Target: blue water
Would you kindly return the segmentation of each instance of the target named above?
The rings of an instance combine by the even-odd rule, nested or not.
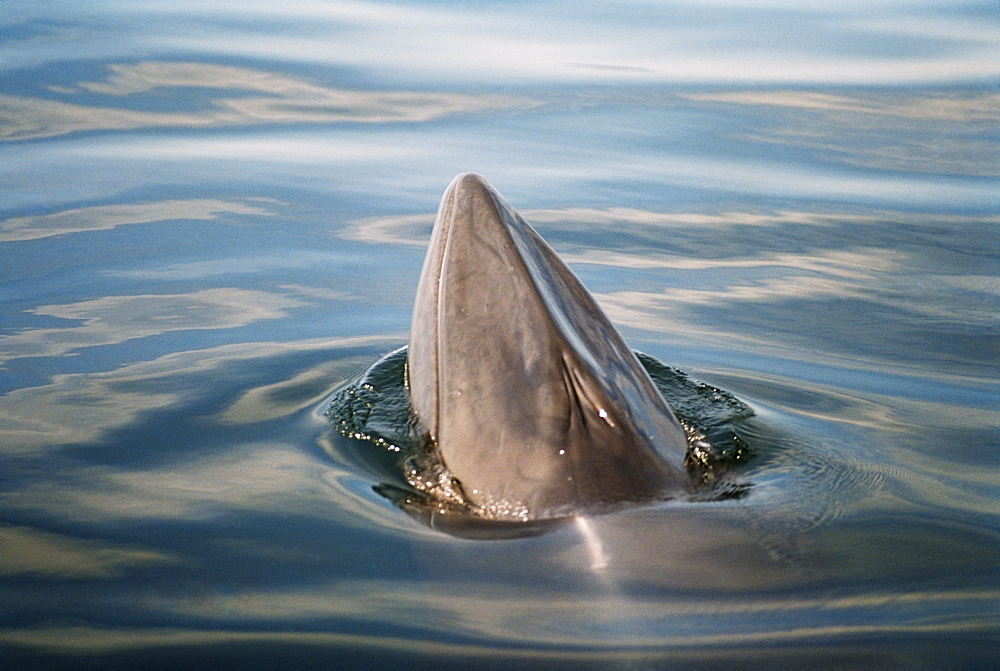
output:
[[[650,3],[90,2],[35,3],[7,0],[0,9],[0,665],[11,668],[240,663],[271,667],[693,667],[976,668],[990,665],[1000,636],[1000,497],[998,359],[1000,300],[1000,16],[992,2],[857,1],[812,5],[731,0]],[[653,506],[592,518],[538,537],[487,542],[460,539],[425,528],[371,490],[384,457],[337,435],[322,414],[333,391],[406,341],[412,299],[437,201],[454,174],[471,169],[487,177],[570,264],[634,347],[740,397],[757,413],[744,430],[756,453],[739,475],[753,487],[744,499]]]

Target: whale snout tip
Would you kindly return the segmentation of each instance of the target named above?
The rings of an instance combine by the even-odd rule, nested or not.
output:
[[[474,172],[465,172],[456,176],[453,180],[448,190],[459,192],[468,190],[491,189],[490,185],[482,176]]]

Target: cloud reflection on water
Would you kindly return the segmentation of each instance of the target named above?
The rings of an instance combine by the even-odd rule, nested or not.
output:
[[[372,364],[370,357],[357,357],[328,362],[311,368],[285,380],[252,388],[244,393],[218,416],[218,421],[223,424],[249,424],[267,421],[286,416],[309,407],[316,407],[324,397],[328,395],[332,384],[344,378],[343,370],[364,371]],[[314,390],[311,395],[303,394],[302,389]]]
[[[161,552],[116,545],[105,540],[78,539],[26,527],[0,525],[0,576],[40,576],[77,579],[110,578],[118,577],[129,568],[177,562],[177,557]]]
[[[124,130],[147,128],[204,128],[258,124],[423,122],[454,114],[525,107],[534,105],[529,100],[497,95],[420,92],[393,92],[346,90],[315,85],[289,77],[246,68],[202,63],[144,62],[134,65],[111,65],[112,75],[104,82],[78,82],[79,90],[57,86],[52,93],[66,96],[83,92],[117,97],[149,92],[158,88],[200,89],[243,92],[240,97],[218,97],[194,103],[203,110],[146,111],[106,105],[102,106],[33,97],[0,95],[0,139],[21,140],[48,137],[83,131]]]
[[[0,452],[8,454],[43,454],[59,445],[94,443],[106,434],[139,421],[141,414],[197,398],[203,385],[229,366],[286,354],[323,350],[330,348],[381,345],[387,351],[397,345],[405,336],[389,335],[315,339],[295,342],[246,342],[199,350],[176,352],[150,360],[130,364],[108,371],[79,374],[59,374],[46,385],[19,388],[0,397]]]
[[[1000,94],[992,93],[977,94],[933,93],[921,93],[849,95],[807,91],[785,90],[751,91],[695,93],[677,93],[679,97],[688,100],[743,105],[780,107],[829,112],[856,112],[870,115],[947,122],[1000,122]]]
[[[0,96],[0,138],[27,139],[80,131],[167,128],[203,129],[264,124],[299,124],[428,122],[462,114],[519,111],[541,106],[556,112],[597,104],[657,108],[657,115],[681,121],[715,106],[738,120],[708,131],[752,149],[699,155],[653,152],[638,161],[635,152],[603,154],[597,159],[587,150],[571,161],[546,159],[547,146],[515,147],[524,129],[507,129],[491,143],[514,141],[510,149],[495,156],[481,145],[492,142],[481,134],[437,133],[433,124],[424,124],[429,136],[415,141],[414,134],[381,130],[376,134],[294,137],[259,134],[145,138],[78,148],[89,160],[244,161],[307,165],[309,179],[345,164],[370,173],[366,186],[385,178],[383,164],[420,165],[422,172],[453,171],[470,167],[468,163],[444,169],[435,162],[453,164],[456,153],[471,152],[481,161],[504,164],[519,151],[538,153],[531,166],[518,166],[518,178],[546,177],[562,179],[655,181],[684,188],[707,188],[751,194],[890,201],[895,204],[933,204],[963,200],[973,207],[991,207],[997,199],[989,188],[973,180],[945,180],[944,176],[984,177],[1000,175],[997,143],[988,130],[997,123],[997,94],[932,89],[897,91],[860,90],[847,94],[817,90],[625,91],[621,96],[599,89],[570,94],[536,90],[532,99],[507,95],[401,91],[366,91],[332,88],[286,75],[251,68],[200,63],[151,61],[113,65],[109,79],[48,88],[60,98]],[[822,157],[807,171],[793,153],[775,161],[767,145],[784,145]],[[404,176],[389,180],[394,186],[422,181],[407,167]],[[843,170],[844,166],[882,171],[878,178]],[[110,102],[95,107],[94,96]],[[170,100],[169,107],[157,102],[161,96]]]
[[[381,78],[459,82],[536,81],[568,83],[597,82],[766,82],[888,84],[983,79],[996,75],[996,24],[960,10],[976,3],[961,4],[949,13],[920,2],[856,3],[820,6],[786,3],[715,2],[709,3],[628,3],[611,12],[601,5],[530,2],[514,11],[493,2],[462,7],[462,12],[441,4],[351,2],[329,3],[298,1],[277,5],[262,3],[176,3],[140,9],[176,28],[156,41],[158,46],[218,55],[253,56],[361,68]],[[230,16],[247,17],[234,23]],[[215,30],[192,29],[209,25]]]
[[[128,340],[162,334],[174,331],[236,328],[261,320],[277,319],[287,316],[290,308],[304,307],[306,303],[290,295],[258,290],[219,287],[179,294],[108,296],[96,299],[61,305],[43,305],[28,311],[35,315],[84,322],[78,326],[24,329],[11,335],[0,336],[0,364],[17,358],[62,355],[80,348],[122,343]]]
[[[567,593],[558,589],[493,587],[487,584],[435,583],[417,585],[404,581],[345,581],[300,592],[261,591],[178,602],[170,609],[179,614],[215,619],[223,626],[235,610],[248,619],[283,622],[332,618],[349,618],[375,624],[390,616],[423,623],[423,627],[449,636],[460,633],[477,639],[516,645],[589,646],[625,645],[631,648],[702,644],[735,645],[748,642],[789,642],[815,635],[850,636],[862,631],[921,629],[928,624],[922,620],[923,612],[943,602],[985,613],[1000,591],[975,589],[893,593],[872,593],[845,597],[789,598],[783,595],[742,598],[738,595],[709,599],[693,599],[678,595],[670,600],[606,594]],[[896,608],[909,610],[910,617],[888,626],[881,624],[879,612]],[[955,620],[936,623],[943,631],[964,624]],[[983,620],[973,630],[990,626]],[[603,628],[603,622],[616,624]]]
[[[187,602],[173,612],[210,619],[211,624],[198,628],[117,628],[52,626],[0,632],[0,640],[54,651],[84,653],[216,645],[285,644],[339,648],[363,647],[383,652],[405,650],[446,664],[458,658],[513,662],[520,660],[611,664],[628,660],[640,663],[692,655],[697,660],[696,646],[712,646],[714,663],[730,654],[737,665],[758,657],[780,659],[819,638],[830,644],[856,645],[857,638],[955,635],[982,636],[993,630],[988,613],[996,591],[971,589],[872,594],[840,599],[816,598],[725,600],[623,600],[610,596],[568,596],[561,594],[511,595],[509,590],[488,590],[479,584],[417,585],[409,583],[351,581],[308,593],[242,593]],[[377,628],[394,614],[419,625],[418,632],[435,631],[434,641],[453,641],[458,633],[469,640],[460,643],[430,642],[426,636],[399,637],[335,633],[315,622],[351,622]],[[233,613],[263,616],[273,625],[269,630],[248,632],[229,623]],[[867,661],[893,659],[892,668],[911,657],[861,644],[857,654]],[[941,607],[970,614],[963,618],[926,617]],[[767,646],[788,646],[785,652],[769,651]],[[893,613],[893,622],[884,622],[887,610]],[[290,624],[298,631],[285,631]]]
[[[171,200],[144,203],[131,203],[102,205],[71,209],[47,214],[16,217],[0,220],[0,243],[30,240],[65,234],[113,229],[119,226],[178,220],[216,220],[220,214],[229,214],[263,216],[273,216],[274,212],[264,206],[279,203],[275,199],[253,198],[245,202],[210,199]]]
[[[989,92],[920,91],[868,92],[847,95],[813,91],[749,90],[738,91],[678,93],[679,98],[693,102],[714,104],[732,109],[751,108],[752,112],[773,118],[771,127],[764,125],[740,135],[744,140],[793,147],[803,150],[820,152],[823,156],[852,165],[879,170],[893,170],[929,174],[946,174],[994,177],[1000,175],[1000,145],[992,131],[1000,121],[1000,94]]]
[[[93,523],[119,523],[138,520],[176,520],[203,521],[243,509],[257,512],[280,511],[293,514],[315,513],[325,507],[335,514],[340,511],[331,506],[328,498],[317,493],[316,475],[317,463],[307,455],[289,445],[249,443],[225,455],[188,456],[184,462],[155,468],[120,468],[105,466],[78,467],[71,475],[66,474],[1,495],[5,506],[35,513],[46,513],[56,519]]]

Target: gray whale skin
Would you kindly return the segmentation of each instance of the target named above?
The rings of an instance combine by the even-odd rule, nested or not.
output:
[[[688,444],[684,430],[630,349],[581,283],[528,223],[480,176],[467,172],[456,177],[443,195],[417,289],[408,348],[407,383],[415,434],[457,482],[466,501],[482,510],[516,511],[520,519],[544,519],[679,496],[693,488],[684,464]]]

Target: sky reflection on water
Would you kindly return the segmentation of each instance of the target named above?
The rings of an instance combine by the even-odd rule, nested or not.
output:
[[[715,2],[623,3],[613,8],[564,2],[524,2],[513,6],[494,4],[323,2],[308,0],[276,4],[268,2],[170,2],[104,2],[97,16],[89,3],[67,2],[48,14],[42,31],[32,25],[33,12],[22,3],[13,3],[10,22],[25,34],[7,47],[12,67],[25,67],[63,58],[64,48],[57,40],[72,36],[82,49],[81,59],[114,58],[147,52],[203,54],[207,59],[256,58],[359,70],[385,81],[502,82],[564,81],[577,83],[658,82],[733,82],[835,84],[908,84],[978,80],[996,74],[998,31],[989,3],[977,2],[854,2],[804,6],[798,3],[733,0]]]
[[[605,668],[610,665],[944,667],[982,664],[994,655],[999,599],[997,340],[1000,195],[1000,22],[991,2],[849,1],[813,7],[781,0],[644,3],[299,2],[5,3],[0,13],[0,301],[0,664],[97,665],[228,661],[280,665],[401,663]],[[320,412],[331,391],[406,340],[412,298],[437,200],[453,175],[478,170],[495,184],[573,267],[634,346],[740,396],[758,413],[744,429],[756,455],[739,475],[753,486],[746,499],[696,504],[672,503],[603,516],[535,538],[489,542],[462,541],[420,526],[371,490],[392,457],[334,435]],[[599,543],[604,565],[597,569],[588,543]]]

